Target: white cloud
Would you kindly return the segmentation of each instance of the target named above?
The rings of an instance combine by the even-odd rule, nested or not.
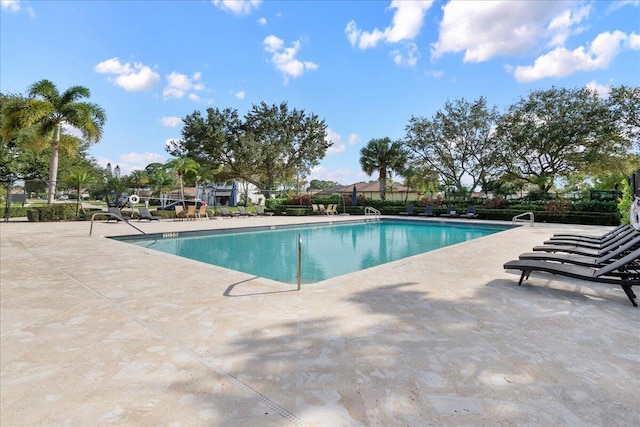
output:
[[[420,55],[416,44],[412,42],[408,42],[404,47],[406,52],[402,52],[399,48],[391,52],[393,59],[395,64],[401,66],[408,66],[410,67],[415,66]]]
[[[359,170],[328,168],[320,166],[312,168],[308,181],[315,179],[326,181],[331,181],[339,183],[341,185],[348,185],[370,179],[365,173]]]
[[[200,82],[201,76],[201,72],[196,72],[190,77],[184,74],[173,72],[167,76],[167,85],[163,91],[163,99],[182,98],[188,93],[188,98],[195,101],[199,101],[200,97],[195,92],[204,90],[205,89],[204,85]]]
[[[237,92],[234,95],[236,98],[241,100],[245,98],[245,91],[242,90]]]
[[[242,15],[250,14],[254,10],[258,8],[262,0],[212,0],[212,3],[217,7],[222,10],[229,11],[235,14]]]
[[[500,55],[508,56],[523,55],[543,42],[556,45],[567,38],[572,31],[573,26],[585,19],[589,11],[581,2],[569,1],[544,2],[540,1],[490,1],[464,2],[452,1],[443,6],[443,16],[439,29],[440,33],[438,41],[432,45],[432,58],[437,58],[446,53],[464,52],[464,62],[482,62]]]
[[[346,150],[346,146],[342,140],[341,136],[330,128],[327,128],[326,136],[325,137],[325,141],[334,143],[327,150],[327,155],[332,155],[344,152]]]
[[[412,40],[419,34],[424,22],[424,16],[433,3],[433,0],[425,0],[409,1],[395,0],[390,3],[389,9],[396,9],[391,24],[382,31],[377,28],[371,31],[364,31],[359,29],[355,21],[350,21],[345,28],[345,32],[351,45],[363,50],[369,48],[375,47],[379,42],[396,43],[403,41]]]
[[[0,0],[0,6],[2,10],[14,13],[18,13],[24,10],[28,14],[31,19],[36,17],[35,11],[32,7],[28,6],[24,7],[24,3],[20,0]]]
[[[348,143],[349,145],[353,145],[358,143],[361,142],[361,138],[356,134],[353,134],[353,133],[348,136]]]
[[[615,11],[623,7],[628,6],[640,6],[640,0],[619,0],[621,1],[617,1],[611,2],[607,10],[610,13]]]
[[[267,19],[263,17],[262,17],[258,19],[257,22],[259,25],[263,25],[263,26],[267,24]]]
[[[2,0],[0,3],[2,9],[5,10],[12,12],[16,12],[20,11],[21,7],[21,3],[20,0]]]
[[[268,35],[263,41],[264,50],[268,53],[272,54],[271,61],[280,72],[282,72],[285,78],[285,83],[288,83],[289,77],[296,78],[301,76],[306,72],[318,69],[318,65],[310,61],[300,61],[296,57],[300,49],[301,44],[299,40],[292,43],[291,47],[285,47],[283,40],[273,35]]]
[[[132,65],[129,63],[121,63],[117,57],[99,63],[95,67],[95,72],[103,74],[114,74],[118,76],[112,82],[117,86],[119,86],[128,91],[141,91],[150,89],[157,85],[160,80],[160,76],[149,67],[141,63],[137,62]]]
[[[603,99],[608,98],[610,91],[611,88],[608,86],[599,84],[594,80],[592,80],[592,81],[586,84],[585,86],[589,89],[596,92],[601,99]]]
[[[518,82],[528,82],[550,77],[563,77],[581,71],[588,71],[607,68],[620,50],[622,45],[628,40],[628,36],[619,30],[612,33],[605,32],[598,35],[587,47],[581,46],[571,51],[563,47],[559,47],[537,58],[532,66],[519,66],[515,68],[514,75]]]
[[[141,153],[130,152],[121,155],[120,157],[122,161],[128,164],[139,164],[144,167],[150,163],[159,162],[164,162],[165,156],[159,154],[147,152]]]
[[[147,152],[145,153],[136,153],[132,152],[120,155],[118,159],[98,158],[95,160],[101,167],[105,167],[109,163],[115,168],[116,165],[120,167],[121,173],[122,176],[130,174],[134,170],[140,170],[145,168],[149,163],[164,163],[168,158],[160,154]]]
[[[441,70],[427,70],[423,73],[425,73],[425,76],[430,77],[439,78],[443,76],[444,74],[445,73]]]
[[[180,117],[172,116],[163,116],[160,120],[161,125],[164,127],[176,127],[182,123],[182,119]]]
[[[567,9],[553,19],[549,24],[547,28],[550,31],[551,39],[548,44],[552,47],[557,46],[563,46],[566,41],[569,37],[582,31],[582,28],[573,28],[578,24],[587,18],[591,9],[590,4],[576,9]]]
[[[628,36],[626,45],[627,45],[629,49],[636,50],[640,50],[640,34],[633,33]]]

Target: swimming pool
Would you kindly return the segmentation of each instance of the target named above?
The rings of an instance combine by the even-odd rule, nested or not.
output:
[[[485,236],[510,228],[509,226],[486,224],[443,223],[386,219],[373,222],[356,222],[289,227],[266,227],[246,229],[231,229],[201,232],[169,233],[141,237],[131,236],[114,238],[148,248],[286,283],[297,283],[297,263],[298,235],[302,243],[302,283],[308,284],[357,271],[465,241]]]

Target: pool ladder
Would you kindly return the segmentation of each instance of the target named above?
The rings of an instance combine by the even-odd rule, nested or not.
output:
[[[381,212],[378,210],[372,207],[367,206],[366,208],[365,206],[365,221],[371,220],[372,221],[378,221],[380,220]]]
[[[532,212],[527,212],[517,215],[512,218],[512,222],[514,225],[518,222],[524,222],[528,221],[529,222],[531,227],[535,226],[534,225],[534,213]],[[530,218],[528,220],[523,218],[527,216]]]

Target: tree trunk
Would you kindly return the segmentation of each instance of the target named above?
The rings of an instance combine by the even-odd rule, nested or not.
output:
[[[4,215],[4,222],[9,222],[10,215],[11,199],[11,195],[12,193],[14,180],[12,176],[10,176],[8,181],[7,184],[7,196]]]
[[[48,205],[52,204],[55,198],[58,165],[59,151],[60,134],[61,130],[61,125],[58,125],[54,133],[52,144],[52,149],[50,167],[50,171],[48,187],[48,198],[47,203]]]
[[[386,200],[386,169],[382,169],[380,170],[379,181],[379,186],[380,198],[382,201]]]

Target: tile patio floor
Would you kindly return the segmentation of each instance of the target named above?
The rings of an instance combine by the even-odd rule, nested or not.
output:
[[[90,238],[89,223],[39,223],[13,222],[0,224],[0,426],[289,426],[425,426],[430,425],[637,426],[640,419],[640,309],[633,308],[620,288],[537,275],[518,288],[518,275],[503,271],[502,264],[560,231],[577,231],[599,234],[608,228],[542,224],[522,227],[307,286],[296,292],[294,287],[107,239],[100,236],[133,233],[125,224],[97,222]],[[179,222],[133,223],[148,232],[169,232],[191,229],[336,220],[316,217],[273,217]]]

